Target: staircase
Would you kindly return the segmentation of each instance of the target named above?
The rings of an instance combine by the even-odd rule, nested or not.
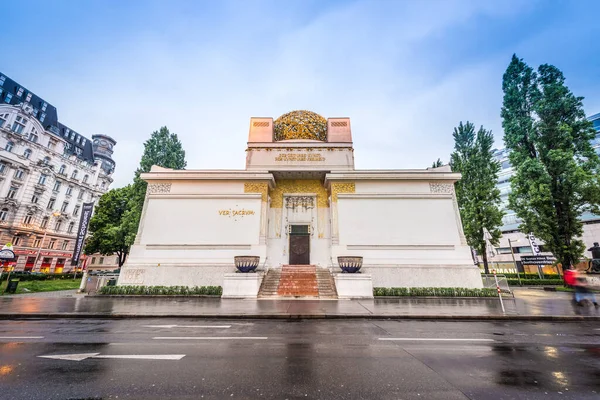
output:
[[[327,269],[317,267],[313,265],[285,265],[280,269],[270,269],[263,280],[258,296],[258,298],[312,298],[337,299],[337,294],[333,278]]]

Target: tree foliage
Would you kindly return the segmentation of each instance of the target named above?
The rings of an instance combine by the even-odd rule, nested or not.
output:
[[[442,167],[444,165],[440,158],[437,159],[437,160],[433,162],[431,168],[435,168]]]
[[[509,196],[509,206],[523,221],[520,229],[530,232],[541,238],[563,266],[574,265],[583,254],[585,244],[579,239],[584,229],[579,217],[585,211],[599,212],[600,196],[600,160],[589,142],[596,136],[592,125],[585,117],[582,102],[583,98],[574,96],[565,84],[565,78],[559,69],[551,65],[541,65],[536,72],[514,54],[503,78],[504,95],[502,111],[505,144],[509,152],[509,159],[515,171],[511,181],[512,190]]]
[[[131,185],[125,187],[111,190],[104,194],[99,201],[94,214],[90,221],[89,226],[90,235],[87,239],[85,250],[85,254],[99,253],[105,255],[117,254],[118,258],[119,268],[123,265],[135,236],[131,236],[128,226],[123,217],[128,213],[131,190]]]
[[[500,209],[500,192],[496,187],[500,165],[493,155],[493,134],[482,127],[476,133],[474,124],[467,121],[464,125],[462,121],[454,130],[453,136],[455,141],[454,151],[451,155],[450,164],[454,172],[461,172],[462,178],[455,185],[460,214],[463,224],[465,236],[469,245],[482,255],[484,263],[485,272],[489,273],[484,230],[490,232],[492,244],[497,244],[501,234],[499,227],[501,226],[503,213]]]

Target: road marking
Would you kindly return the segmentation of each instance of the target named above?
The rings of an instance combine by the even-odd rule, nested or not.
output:
[[[154,340],[264,340],[268,339],[268,337],[153,337]]]
[[[388,341],[472,341],[491,342],[496,341],[492,339],[472,338],[380,338],[377,340]]]
[[[41,336],[1,336],[0,339],[42,339],[45,337]]]
[[[105,359],[133,359],[156,360],[179,360],[186,356],[183,354],[173,354],[151,355],[100,355],[100,353],[80,353],[78,354],[48,355],[40,356],[37,357],[41,358],[56,359],[63,360],[76,361],[80,361],[88,358]]]
[[[231,327],[231,325],[218,325],[214,326],[204,325],[144,325],[144,327],[155,328],[166,328],[170,329],[175,328],[207,328],[222,329],[226,329]]]

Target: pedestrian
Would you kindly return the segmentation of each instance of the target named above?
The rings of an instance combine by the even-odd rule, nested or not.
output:
[[[584,306],[583,300],[589,299],[597,308],[599,305],[595,295],[590,289],[585,276],[582,276],[572,265],[564,272],[564,279],[566,284],[574,288],[574,299],[575,303],[579,306]]]

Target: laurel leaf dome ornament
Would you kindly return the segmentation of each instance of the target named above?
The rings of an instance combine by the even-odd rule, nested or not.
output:
[[[282,115],[274,121],[274,141],[300,139],[327,141],[327,120],[323,117],[313,112],[305,110],[295,110]]]

